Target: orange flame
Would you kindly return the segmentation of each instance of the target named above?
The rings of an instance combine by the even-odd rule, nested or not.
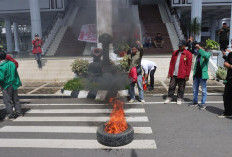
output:
[[[123,106],[124,106],[124,102],[121,101],[113,98],[110,98],[109,102],[112,104],[113,104],[113,109],[111,114],[110,115],[110,121],[105,124],[105,129],[104,131],[111,134],[117,134],[125,131],[126,129],[127,131],[128,126],[126,122],[125,117]]]

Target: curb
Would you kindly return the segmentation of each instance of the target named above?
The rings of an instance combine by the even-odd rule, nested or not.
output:
[[[61,89],[61,93],[66,96],[69,96],[73,98],[81,98],[79,99],[88,98],[93,98],[93,99],[102,101],[105,100],[105,99],[108,95],[109,97],[110,91],[104,90],[97,90],[99,91],[94,90],[90,91],[86,90],[74,91],[72,91]],[[127,90],[121,90],[117,92],[112,94],[112,92],[110,96],[115,97],[124,97],[129,96],[129,91]]]
[[[48,98],[46,99],[59,98],[71,98],[71,96],[66,95],[62,95],[48,94],[19,94],[19,99],[41,99]],[[0,95],[0,98],[3,99],[3,97],[4,96]]]

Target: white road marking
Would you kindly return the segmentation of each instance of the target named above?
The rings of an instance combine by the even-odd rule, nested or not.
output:
[[[89,121],[96,122],[100,122],[98,121],[102,122],[110,120],[109,119],[109,117],[81,117],[75,116],[77,117],[20,117],[14,120],[15,121],[33,121],[50,122],[60,122],[64,121],[77,122],[79,121],[84,122]],[[144,116],[137,116],[135,117],[126,117],[126,121],[129,122],[149,122],[148,117]]]
[[[69,148],[78,149],[157,149],[156,143],[155,140],[134,140],[129,144],[124,146],[116,147],[109,147],[99,144],[97,140],[76,140],[58,139],[0,139],[0,147],[11,148],[61,148],[65,149]]]
[[[0,132],[27,132],[44,133],[84,133],[82,134],[89,133],[96,133],[98,127],[88,126],[6,126],[2,128],[1,127]],[[152,134],[152,130],[151,127],[133,127],[135,133],[138,134]]]
[[[113,111],[110,109],[31,109],[31,110],[26,113],[110,113]],[[125,109],[124,112],[127,113],[145,113],[145,110],[143,109]]]

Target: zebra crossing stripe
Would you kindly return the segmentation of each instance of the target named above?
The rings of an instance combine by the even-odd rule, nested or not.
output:
[[[110,109],[31,109],[31,110],[26,113],[110,113],[113,111]],[[125,109],[124,112],[127,113],[145,113],[145,110],[143,109]]]
[[[86,126],[6,126],[2,128],[1,127],[0,132],[26,132],[43,133],[84,133],[82,134],[91,133],[96,133],[98,127]],[[138,134],[152,134],[152,131],[151,127],[133,127],[135,133]]]
[[[57,139],[0,139],[0,147],[3,148],[3,147],[6,148],[61,148],[65,149],[69,148],[78,149],[157,149],[156,143],[155,140],[134,140],[129,144],[124,146],[116,147],[110,147],[104,146],[98,143],[97,140],[77,140]]]
[[[20,117],[14,120],[15,121],[28,121],[51,122],[59,122],[63,121],[80,122],[84,122],[89,121],[98,122],[96,121],[104,122],[109,120],[109,117],[84,117],[76,116],[74,117]],[[137,116],[135,117],[126,117],[126,121],[129,122],[148,122],[148,117],[144,116]]]

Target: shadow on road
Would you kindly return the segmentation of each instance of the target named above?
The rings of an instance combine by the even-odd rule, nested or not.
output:
[[[214,114],[218,114],[216,115],[222,114],[224,110],[221,109],[213,106],[208,106],[207,105],[206,110]]]
[[[131,153],[131,157],[138,157],[138,156],[135,150],[133,149]]]

